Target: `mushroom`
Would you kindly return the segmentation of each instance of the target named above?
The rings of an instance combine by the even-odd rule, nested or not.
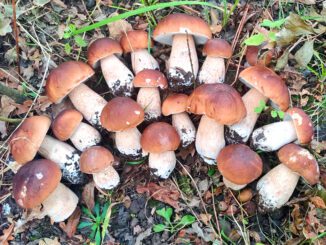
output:
[[[219,170],[223,177],[223,181],[226,186],[234,190],[239,190],[243,188],[250,183],[259,177],[262,173],[263,164],[261,159],[258,154],[253,151],[247,146],[243,144],[231,144],[222,149],[219,154],[217,160],[217,165]]]
[[[184,94],[170,94],[164,101],[162,105],[162,112],[164,116],[168,116],[172,115],[172,125],[175,127],[180,137],[183,148],[189,145],[195,141],[196,130],[194,125],[191,120],[187,112],[186,112],[188,96]]]
[[[80,162],[80,167],[81,171],[87,174],[92,174],[95,184],[100,188],[107,189],[111,189],[115,187],[119,184],[120,180],[119,174],[117,172],[113,167],[114,158],[110,151],[105,148],[101,146],[92,146],[84,151],[81,155]]]
[[[83,83],[94,74],[93,69],[88,65],[84,63],[77,61],[68,61],[61,64],[56,68],[51,71],[47,79],[46,88],[46,93],[50,101],[55,103],[59,103],[68,95],[75,108],[82,113],[85,119],[93,125],[99,126],[99,115],[107,101]]]
[[[19,206],[28,209],[32,209],[32,215],[40,219],[47,215],[55,222],[61,222],[68,218],[73,212],[77,206],[78,198],[72,191],[60,182],[61,176],[60,168],[54,162],[44,159],[36,160],[27,163],[19,169],[13,180],[13,196]]]
[[[123,34],[120,40],[120,44],[125,54],[126,53],[131,53],[131,60],[133,71],[136,75],[141,71],[145,69],[159,70],[159,64],[152,55],[148,52],[148,48],[153,47],[153,42],[146,31],[140,30],[127,31],[127,32]]]
[[[246,60],[250,66],[260,65],[264,66],[268,66],[271,62],[274,55],[274,51],[272,49],[268,49],[260,55],[262,49],[266,49],[266,47],[261,48],[260,46],[247,46],[246,52],[245,57],[246,55]]]
[[[247,116],[241,121],[233,125],[227,127],[226,139],[228,143],[246,143],[250,136],[258,118],[260,114],[255,111],[255,108],[258,107],[261,102],[265,102],[270,98],[274,105],[275,106],[285,112],[289,106],[290,102],[290,97],[287,86],[285,84],[282,80],[281,77],[276,74],[271,69],[261,66],[254,66],[245,69],[240,73],[239,77],[241,82],[245,84],[251,88],[242,98],[246,108],[247,112]]]
[[[108,38],[100,38],[91,43],[87,50],[88,64],[94,68],[98,67],[100,62],[102,72],[111,93],[116,96],[131,96],[133,91],[133,84],[132,82],[134,77],[132,73],[129,69],[117,56],[120,56],[122,53],[122,49],[118,41]]]
[[[149,152],[149,166],[155,175],[166,180],[172,172],[175,167],[176,163],[176,157],[174,152],[178,147],[180,143],[180,138],[176,130],[170,124],[163,122],[155,122],[146,127],[141,137],[141,145],[144,151]]]
[[[144,119],[144,111],[140,105],[136,102],[130,98],[126,97],[116,97],[107,103],[103,110],[101,114],[101,123],[104,128],[111,132],[115,132],[115,140],[116,146],[120,153],[133,158],[137,158],[142,157],[147,154],[142,151],[140,143],[141,134],[137,128],[137,127]]]
[[[200,70],[198,78],[200,84],[207,83],[207,84],[212,83],[223,83],[225,76],[225,66],[224,59],[229,59],[232,55],[232,48],[230,44],[226,41],[222,39],[211,39],[206,42],[203,49],[203,56],[207,56]]]
[[[312,122],[310,118],[302,109],[298,108],[291,108],[286,111],[284,119],[282,122],[277,122],[270,124],[266,125],[255,130],[252,135],[252,143],[254,148],[269,152],[270,151],[274,151],[287,144],[297,140],[298,144],[306,144],[310,143],[313,138],[313,127]]]
[[[169,60],[167,65],[168,73],[167,78],[170,83],[169,86],[172,90],[176,90],[189,89],[193,87],[193,82],[196,78],[198,71],[198,60],[196,50],[195,43],[200,45],[206,43],[208,39],[210,39],[212,35],[210,28],[207,23],[200,18],[180,13],[170,14],[160,21],[153,32],[153,37],[155,41],[167,45],[172,45],[172,48]]]
[[[203,115],[200,121],[197,131],[195,143],[196,149],[198,153],[207,164],[215,164],[216,159],[221,149],[225,146],[224,133],[224,125],[231,125],[243,119],[246,115],[246,110],[240,95],[234,88],[229,85],[220,83],[216,83],[214,84],[204,84],[196,88],[188,98],[187,107],[187,111],[196,114]]]
[[[137,103],[141,105],[145,112],[145,120],[148,121],[158,119],[161,115],[161,102],[160,93],[158,88],[166,89],[168,85],[166,78],[162,72],[155,70],[146,69],[139,72],[135,77],[133,83],[135,87],[140,87],[137,97]]]
[[[82,122],[83,117],[81,113],[74,109],[67,109],[58,114],[52,124],[52,129],[53,133],[59,140],[64,141],[70,139],[73,144],[78,150],[83,151],[87,148],[91,146],[96,145],[101,142],[101,136],[99,132],[93,127],[86,123]]]
[[[318,182],[320,174],[318,164],[313,155],[307,150],[295,144],[289,144],[282,147],[277,154],[281,163],[275,167],[260,179],[257,184],[257,188],[259,196],[259,206],[262,211],[274,210],[283,206],[290,198],[296,186],[300,176],[302,176],[311,186]]]

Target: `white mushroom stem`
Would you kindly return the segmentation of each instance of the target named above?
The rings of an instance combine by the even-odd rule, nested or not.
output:
[[[259,196],[259,206],[264,210],[271,210],[279,208],[283,206],[290,198],[297,184],[299,179],[299,175],[298,175],[284,165],[284,164],[280,164],[271,170],[259,180],[257,184],[257,188]]]
[[[260,102],[261,101],[265,102],[267,101],[267,97],[263,96],[260,92],[255,89],[251,88],[242,98],[242,99],[246,108],[247,114],[245,118],[238,123],[228,126],[229,130],[228,134],[228,138],[230,143],[246,143],[248,140],[250,136],[258,118],[260,114],[260,113],[255,112],[255,108],[259,106]]]
[[[63,177],[73,184],[79,184],[83,183],[85,179],[85,175],[80,171],[79,162],[80,156],[76,149],[68,144],[60,141],[50,136],[45,136],[45,137],[39,149],[39,152],[41,156],[58,164],[58,165],[63,171]]]
[[[124,65],[115,55],[111,55],[111,56],[105,58],[101,60],[101,67],[103,75],[106,81],[109,88],[114,95],[119,96],[131,96],[133,89],[133,79],[134,77],[132,73],[127,66]]]
[[[88,124],[81,122],[75,131],[70,138],[70,139],[73,144],[78,150],[83,151],[88,148],[95,145],[99,144],[101,140],[101,136],[99,132],[95,128]]]
[[[109,167],[102,171],[98,173],[94,173],[93,176],[94,181],[97,186],[102,189],[112,189],[118,185],[120,181],[120,179],[119,175],[115,169],[111,166],[109,166]]]
[[[224,125],[218,123],[214,120],[204,115],[203,115],[200,122],[197,130],[196,139],[195,143],[197,152],[203,159],[207,163],[212,165],[216,164],[216,159],[221,149],[225,146],[224,131]]]
[[[149,166],[152,172],[157,176],[164,179],[167,179],[174,169],[176,164],[176,159],[175,152],[173,151],[166,151],[168,152],[158,153],[150,153],[148,163],[149,161]]]
[[[136,74],[145,69],[159,70],[159,65],[155,58],[145,49],[140,49],[133,52],[131,52],[131,59],[132,67],[134,74]]]
[[[233,190],[237,190],[236,191],[243,189],[246,185],[247,184],[241,185],[239,185],[234,183],[227,179],[228,178],[223,177],[223,182],[225,185],[227,187]]]
[[[84,84],[80,84],[79,86],[75,88],[71,93],[70,91],[69,97],[71,101],[77,110],[82,113],[85,119],[91,124],[95,126],[99,126],[100,124],[100,115],[102,111],[102,110],[107,103],[107,101],[102,97],[95,92],[86,85]]]
[[[137,96],[137,103],[141,105],[144,110],[145,114],[145,120],[151,120],[159,118],[161,115],[161,102],[159,90],[158,88],[140,88],[140,89]]]
[[[180,137],[182,144],[183,147],[185,147],[189,145],[193,142],[195,141],[196,131],[195,127],[191,120],[186,112],[182,112],[184,113],[173,114],[172,117],[172,125],[174,126],[178,133]]]
[[[294,141],[298,138],[292,121],[281,121],[283,122],[278,122],[267,125],[264,126],[255,130],[252,135],[252,140],[253,146],[257,149],[268,152],[277,150],[286,144]]]
[[[202,84],[223,83],[225,78],[225,62],[223,58],[219,58],[207,56],[203,64],[199,73],[198,79],[200,84]]]

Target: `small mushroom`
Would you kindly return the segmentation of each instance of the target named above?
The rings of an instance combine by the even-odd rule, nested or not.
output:
[[[141,140],[141,144],[144,151],[149,152],[149,166],[155,175],[163,179],[167,179],[174,169],[176,164],[176,160],[175,151],[178,147],[180,143],[180,138],[177,132],[170,124],[163,122],[155,122],[146,127],[142,135]]]
[[[208,24],[200,18],[180,13],[170,14],[160,21],[153,32],[153,37],[155,41],[167,45],[172,45],[172,48],[169,60],[167,65],[168,73],[167,77],[169,82],[169,87],[173,90],[189,89],[193,87],[193,82],[196,78],[198,71],[198,61],[195,44],[204,44],[211,38],[212,34]]]
[[[245,53],[246,59],[246,60],[250,66],[260,65],[264,66],[268,66],[271,62],[274,55],[274,51],[273,49],[269,49],[265,47],[255,46],[247,46],[246,55]]]
[[[99,132],[93,127],[88,124],[82,122],[83,117],[81,113],[74,109],[67,109],[69,110],[64,110],[60,113],[56,117],[52,124],[52,129],[53,133],[59,140],[64,141],[70,139],[73,144],[78,150],[83,151],[87,148],[91,146],[96,145],[101,142],[101,136]]]
[[[200,70],[198,78],[200,84],[207,83],[205,84],[214,83],[223,83],[225,76],[225,66],[224,59],[229,59],[232,55],[232,49],[229,43],[222,39],[210,39],[205,43],[203,50],[203,56],[207,56]]]
[[[285,114],[284,121],[272,123],[259,128],[253,131],[252,136],[252,143],[254,148],[269,152],[270,151],[274,151],[287,144],[297,140],[298,144],[306,144],[310,143],[313,138],[313,127],[312,122],[310,118],[302,109],[298,108],[289,108]]]
[[[243,188],[250,183],[259,177],[262,173],[263,164],[261,159],[258,154],[253,151],[247,146],[243,144],[231,144],[222,149],[219,154],[217,160],[217,165],[219,170],[223,177],[224,184],[228,187],[234,190],[239,190]]]
[[[73,212],[77,206],[78,198],[71,190],[64,185],[60,183],[61,175],[60,169],[58,167],[54,162],[44,159],[39,160],[35,160],[27,163],[19,169],[13,180],[13,196],[19,206],[28,209],[32,209],[32,216],[40,219],[47,215],[55,222],[61,222],[68,218]]]
[[[145,69],[157,70],[159,69],[159,65],[155,58],[148,52],[148,48],[153,47],[153,42],[146,31],[140,30],[127,31],[127,32],[123,34],[120,40],[120,44],[125,54],[126,53],[131,53],[131,60],[133,71],[136,75],[141,71]]]
[[[87,174],[92,174],[95,184],[100,188],[107,189],[111,189],[115,187],[119,184],[120,180],[119,174],[117,172],[113,167],[114,158],[110,151],[105,148],[101,146],[92,146],[84,151],[81,155],[80,162],[80,167],[81,171]]]
[[[102,72],[111,93],[116,96],[131,96],[133,91],[133,84],[132,82],[134,77],[132,73],[129,69],[117,56],[120,56],[122,53],[122,49],[118,41],[108,38],[100,38],[91,43],[87,50],[88,64],[94,68],[98,67],[100,62]]]
[[[277,154],[281,163],[275,167],[260,179],[257,184],[257,188],[259,196],[259,205],[261,210],[264,211],[274,210],[283,206],[290,198],[296,186],[300,176],[301,176],[311,185],[316,184],[319,180],[320,173],[318,163],[312,154],[307,150],[295,144],[288,144],[280,149]]]
[[[162,105],[162,111],[164,116],[168,116],[172,115],[172,124],[177,131],[180,137],[183,147],[186,147],[195,141],[196,129],[189,116],[187,112],[186,113],[188,96],[184,94],[170,94],[164,101]]]

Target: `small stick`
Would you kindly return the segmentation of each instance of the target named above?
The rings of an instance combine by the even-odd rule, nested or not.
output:
[[[17,27],[16,12],[16,5],[15,0],[12,0],[13,16],[13,26],[15,38],[16,46],[17,63],[18,68],[18,72],[19,76],[21,74],[20,69],[20,59],[19,52],[20,54],[19,46],[18,31]]]
[[[0,121],[6,122],[9,123],[19,123],[23,120],[22,119],[16,118],[8,118],[0,116]]]

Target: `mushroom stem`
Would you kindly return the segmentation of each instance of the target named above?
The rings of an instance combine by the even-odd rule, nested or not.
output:
[[[150,169],[152,170],[155,175],[161,178],[166,179],[167,179],[174,169],[176,164],[176,159],[175,152],[173,151],[166,151],[168,152],[158,153],[150,153],[149,156],[149,161],[148,159]]]
[[[137,103],[141,105],[141,106],[144,110],[145,114],[145,120],[149,121],[150,120],[154,120],[160,117],[161,115],[161,102],[159,90],[158,88],[140,88],[140,89],[137,96]]]
[[[246,185],[247,184],[241,185],[239,185],[234,183],[227,179],[228,178],[223,177],[223,182],[225,185],[227,187],[233,190],[237,190],[235,191],[243,189]]]
[[[185,147],[191,144],[195,139],[196,131],[195,127],[190,119],[188,114],[185,112],[181,113],[175,114],[172,115],[172,125],[174,126],[178,133],[180,137],[182,144],[183,147]]]
[[[95,128],[88,124],[81,122],[75,131],[70,138],[70,139],[73,144],[78,150],[83,151],[88,148],[92,146],[97,145],[101,140],[101,136],[99,132]]]
[[[116,146],[120,153],[124,154],[125,155],[135,157],[135,158],[140,157],[147,155],[143,151],[142,153],[141,143],[140,145],[141,134],[137,128],[133,128],[125,130],[118,132],[116,132],[115,136],[115,140]]]
[[[207,163],[213,165],[216,163],[216,159],[221,149],[225,146],[224,133],[224,125],[218,123],[214,120],[210,118],[205,115],[203,115],[199,124],[196,136],[195,145],[196,143],[196,149],[198,153],[203,159]]]
[[[69,97],[75,108],[82,113],[85,119],[91,124],[95,126],[99,126],[100,124],[100,115],[102,110],[107,103],[107,101],[102,97],[95,92],[86,85],[84,84],[80,84],[79,86],[75,88],[71,93],[70,91]]]
[[[115,169],[111,166],[109,166],[109,167],[102,171],[98,173],[94,173],[93,176],[94,181],[97,186],[102,189],[112,189],[118,185],[120,181],[120,179],[119,175]]]
[[[225,82],[224,81],[225,75],[225,66],[224,59],[222,58],[213,57],[207,56],[203,64],[199,73],[198,79],[200,84],[221,83]]]
[[[292,121],[281,121],[283,122],[278,122],[266,125],[253,131],[252,137],[252,141],[254,148],[259,149],[266,152],[273,151],[277,150],[284,145],[294,141],[298,138]]]
[[[271,170],[259,180],[257,184],[257,188],[259,195],[259,205],[262,210],[273,210],[282,207],[290,198],[296,186],[299,179],[299,176],[283,164],[280,164]]]
[[[45,137],[39,149],[39,154],[45,158],[54,162],[58,164],[58,165],[63,171],[63,177],[71,183],[74,184],[79,184],[83,183],[85,179],[85,175],[80,172],[79,163],[79,159],[80,157],[76,149],[66,143],[60,141],[50,136],[45,136]]]
[[[245,143],[247,142],[252,131],[260,114],[260,113],[255,112],[255,108],[259,106],[260,101],[266,102],[267,101],[267,97],[263,96],[260,92],[253,88],[252,87],[242,98],[242,99],[246,108],[247,114],[245,118],[238,123],[232,125],[227,127],[227,133],[226,138],[228,143]]]
[[[101,67],[103,75],[107,83],[107,84],[113,95],[120,96],[131,96],[133,89],[133,79],[134,77],[132,73],[127,66],[124,65],[115,55],[111,55],[101,60]]]
[[[159,70],[159,65],[155,58],[145,49],[140,49],[133,52],[131,52],[131,61],[134,74],[136,74],[141,71],[145,69]]]

